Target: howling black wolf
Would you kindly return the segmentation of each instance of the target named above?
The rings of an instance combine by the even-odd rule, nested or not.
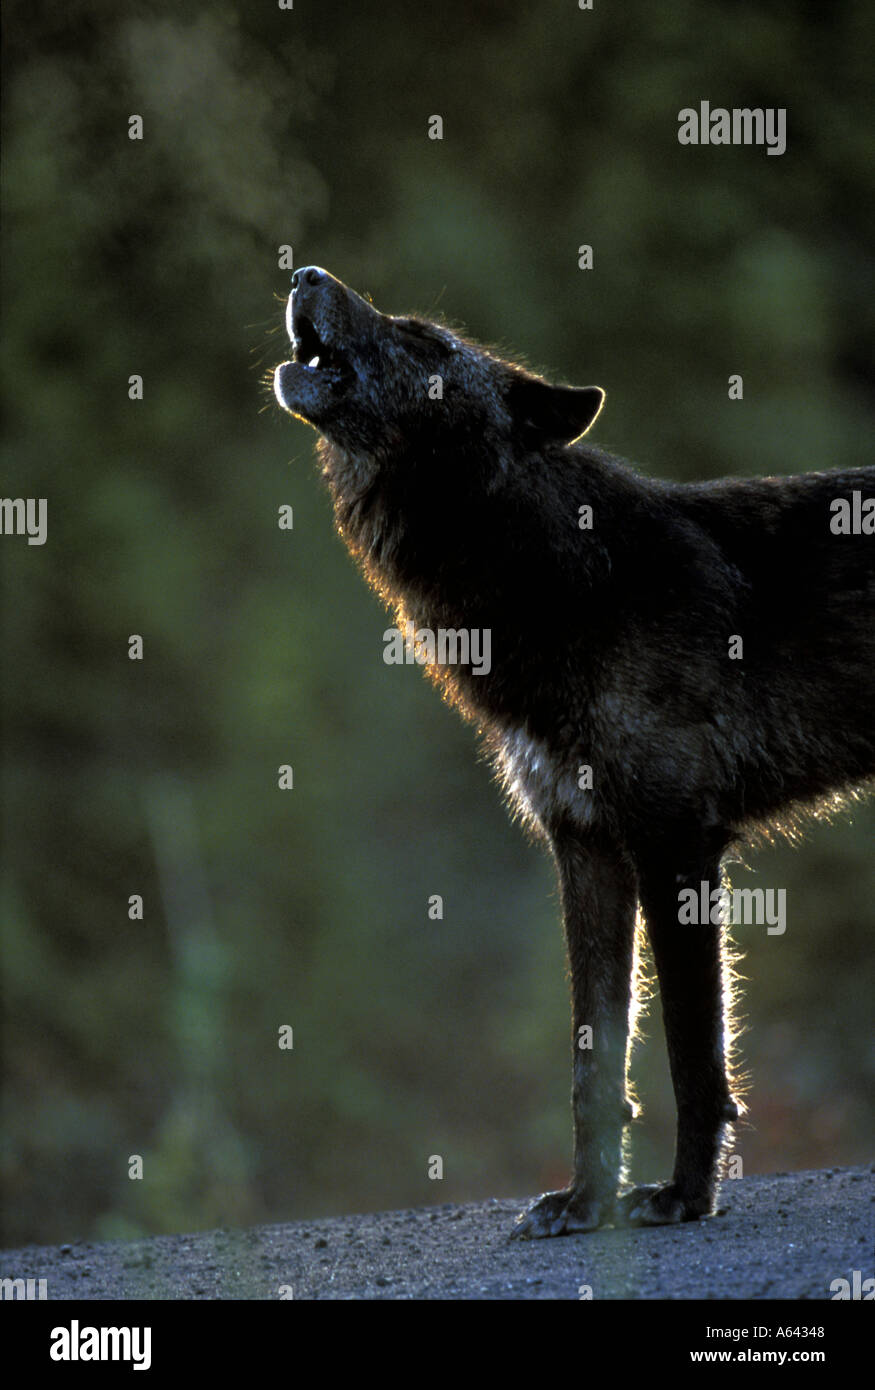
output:
[[[572,983],[573,1175],[566,1189],[541,1196],[517,1221],[516,1235],[549,1236],[615,1223],[656,1224],[691,1220],[712,1212],[726,1126],[740,1114],[732,1068],[732,972],[720,865],[728,848],[753,832],[794,831],[803,815],[836,808],[875,778],[875,467],[686,485],[653,480],[581,440],[604,404],[601,388],[555,386],[434,322],[384,315],[322,268],[295,272],[286,317],[294,358],[276,368],[273,385],[279,404],[320,431],[320,455],[341,535],[380,594],[417,632],[491,632],[490,667],[426,658],[430,676],[481,731],[512,806],[551,848],[558,872]],[[639,905],[655,959],[678,1114],[673,1180],[620,1193],[623,1126],[635,1113],[626,1077],[635,1012]],[[692,922],[679,904],[717,902]]]

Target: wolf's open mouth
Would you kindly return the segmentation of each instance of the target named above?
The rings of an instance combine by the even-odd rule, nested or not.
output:
[[[331,368],[341,369],[345,363],[338,352],[321,337],[311,319],[301,312],[293,317],[293,341],[294,359],[297,363],[305,365],[313,370]]]

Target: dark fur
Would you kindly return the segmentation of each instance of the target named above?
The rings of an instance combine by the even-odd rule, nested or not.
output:
[[[832,533],[830,501],[875,490],[873,468],[691,485],[656,481],[578,439],[601,408],[601,390],[554,387],[434,323],[383,315],[323,270],[297,271],[287,321],[298,359],[277,367],[274,385],[280,403],[321,432],[320,455],[343,539],[397,615],[422,627],[492,630],[492,670],[485,676],[462,666],[429,669],[449,699],[480,727],[515,810],[550,844],[557,864],[572,980],[574,1041],[582,1024],[595,1029],[592,1050],[573,1049],[574,1172],[568,1188],[542,1197],[519,1220],[517,1234],[539,1236],[589,1229],[612,1220],[649,1224],[692,1219],[712,1211],[725,1124],[738,1116],[730,1059],[730,970],[723,926],[679,926],[679,889],[721,883],[721,861],[730,844],[757,829],[792,831],[801,816],[857,793],[875,773],[875,637],[873,623],[875,537]],[[641,905],[658,975],[679,1119],[673,1181],[617,1196],[624,1122],[632,1115],[625,1070],[635,998],[636,906]],[[593,506],[593,530],[578,528],[579,505]],[[581,764],[593,767],[593,791],[577,787]],[[729,660],[730,638],[743,638],[743,660]],[[442,378],[443,399],[429,399],[428,383]]]

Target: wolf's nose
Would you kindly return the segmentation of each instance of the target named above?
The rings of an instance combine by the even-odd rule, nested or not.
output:
[[[314,287],[326,281],[330,278],[327,272],[317,266],[308,266],[295,271],[292,277],[291,283],[293,291],[305,287]]]

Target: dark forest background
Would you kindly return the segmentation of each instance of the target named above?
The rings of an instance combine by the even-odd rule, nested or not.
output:
[[[189,1229],[492,1195],[528,1195],[565,1180],[570,1155],[568,990],[551,864],[508,822],[474,739],[416,670],[382,663],[383,613],[337,540],[313,460],[314,434],[279,414],[260,379],[283,356],[281,244],[293,245],[295,264],[320,263],[391,312],[435,312],[560,379],[608,389],[596,441],[666,478],[777,474],[863,463],[872,434],[866,381],[873,340],[868,93],[873,15],[863,4],[627,3],[407,3],[181,4],[5,0],[3,103],[3,496],[48,499],[48,543],[3,536],[2,673],[3,1240],[6,1244]],[[873,1153],[872,809],[787,847],[752,852],[732,882],[788,890],[787,934],[742,928],[752,1111],[736,1145],[748,1172],[861,1161]],[[788,150],[679,146],[677,112],[705,98],[713,105],[786,107]],[[633,1175],[650,1181],[671,1166],[673,1110],[656,1002],[634,1067],[647,1118],[635,1132]],[[127,659],[131,633],[144,636],[145,660]],[[294,791],[276,788],[282,763],[294,765]],[[444,141],[426,138],[430,115],[443,115]],[[593,245],[594,270],[577,269],[579,245]],[[132,373],[144,376],[144,401],[127,399]],[[129,920],[129,895],[144,895],[144,920]],[[128,140],[130,114],[144,117],[145,139]],[[444,895],[444,921],[426,915],[432,893]],[[431,1154],[444,1156],[444,1181],[428,1180]],[[144,1180],[128,1179],[129,1155],[144,1157]],[[744,400],[727,397],[732,373],[744,376]],[[294,1028],[294,1050],[277,1047],[282,1024]],[[276,525],[283,504],[294,507],[293,531]]]

